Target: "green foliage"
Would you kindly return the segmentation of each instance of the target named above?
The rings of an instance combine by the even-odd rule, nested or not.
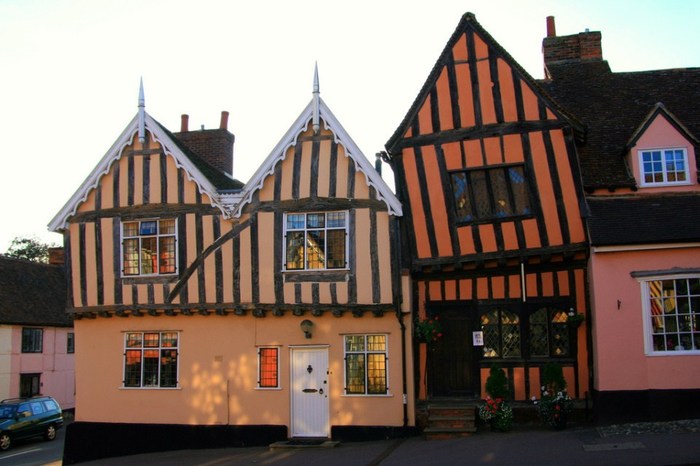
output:
[[[442,329],[438,316],[421,320],[416,323],[415,330],[415,336],[418,341],[427,343],[439,340],[442,336]]]
[[[562,367],[558,364],[552,363],[548,363],[543,367],[542,374],[542,379],[541,381],[543,386],[542,391],[553,395],[559,392],[565,391],[567,387],[567,383],[564,377]]]
[[[560,365],[553,363],[548,363],[543,367],[541,378],[542,383],[541,390],[541,397],[539,401],[533,399],[537,407],[538,414],[544,423],[556,429],[561,429],[565,428],[567,415],[573,410],[573,401],[566,392],[567,383],[563,375],[563,371]]]
[[[490,368],[490,374],[486,381],[485,388],[487,393],[494,399],[504,399],[508,397],[509,393],[509,382],[507,376],[500,366],[495,365]]]
[[[49,257],[49,249],[55,245],[43,243],[36,237],[15,237],[12,241],[5,255],[12,258],[21,259],[43,263],[48,263]]]

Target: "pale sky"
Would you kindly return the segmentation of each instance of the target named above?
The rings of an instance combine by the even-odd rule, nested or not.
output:
[[[167,0],[0,0],[0,252],[5,252],[15,236],[35,236],[44,242],[62,243],[61,236],[47,231],[47,225],[73,194],[137,112],[139,79],[144,79],[146,111],[172,131],[179,131],[181,113],[190,114],[189,128],[218,128],[221,110],[230,111],[229,128],[235,135],[234,176],[245,183],[311,99],[314,63],[318,62],[321,96],[370,162],[398,127],[464,12],[472,12],[483,27],[535,78],[543,78],[541,44],[546,32],[546,16],[555,16],[557,35],[575,34],[587,30],[602,32],[603,55],[614,71],[632,71],[700,66],[700,0],[505,0],[408,2],[404,0],[319,0],[191,1]],[[390,181],[391,173],[385,164],[384,177]]]

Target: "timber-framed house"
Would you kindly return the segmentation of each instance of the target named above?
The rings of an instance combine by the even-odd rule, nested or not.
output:
[[[234,136],[228,131],[225,111],[219,129],[190,131],[184,114],[180,133],[172,133],[146,113],[142,91],[138,113],[49,227],[64,234],[70,286],[69,307],[81,349],[77,355],[77,421],[70,426],[65,457],[74,460],[163,449],[232,445],[259,445],[292,438],[340,439],[356,435],[389,435],[413,425],[412,385],[404,383],[413,357],[399,298],[401,279],[393,265],[401,205],[320,97],[316,73],[313,98],[246,184],[231,178]]]
[[[412,306],[416,321],[437,318],[441,324],[442,337],[421,346],[416,358],[416,388],[421,399],[448,397],[485,398],[484,384],[490,367],[497,365],[506,370],[512,385],[512,399],[525,401],[540,394],[540,374],[543,366],[551,361],[562,365],[571,397],[584,398],[589,387],[589,355],[585,327],[568,324],[570,314],[587,314],[586,264],[587,242],[581,207],[583,197],[574,140],[584,137],[581,124],[559,107],[512,57],[468,13],[463,16],[401,124],[386,144],[387,158],[394,170],[397,194],[404,207],[403,228],[405,249],[403,259],[410,269],[412,281]]]

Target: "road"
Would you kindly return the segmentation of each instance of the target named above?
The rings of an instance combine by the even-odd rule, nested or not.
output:
[[[60,466],[62,462],[65,433],[65,427],[58,430],[56,439],[50,442],[44,441],[42,437],[15,442],[8,451],[0,453],[0,466]]]

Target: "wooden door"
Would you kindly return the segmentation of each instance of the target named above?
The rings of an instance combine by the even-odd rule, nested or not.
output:
[[[479,348],[473,347],[472,331],[476,330],[474,317],[465,309],[449,309],[438,312],[443,334],[441,339],[429,345],[428,356],[428,394],[433,397],[475,397],[479,395],[480,383],[478,373],[477,357]]]

